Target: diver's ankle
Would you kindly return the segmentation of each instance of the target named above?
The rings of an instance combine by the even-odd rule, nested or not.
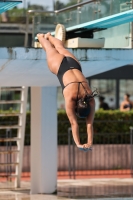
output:
[[[84,148],[88,148],[92,147],[92,143],[87,143],[83,145]]]

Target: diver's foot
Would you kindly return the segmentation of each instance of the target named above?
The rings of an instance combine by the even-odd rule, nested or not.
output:
[[[83,144],[84,149],[85,148],[89,148],[92,147],[92,144],[90,143],[85,143],[87,144]]]
[[[50,35],[52,34],[49,32],[45,34],[45,39],[47,39],[48,40]]]
[[[38,41],[40,38],[45,38],[45,34],[41,33],[38,33],[36,37],[37,37]]]

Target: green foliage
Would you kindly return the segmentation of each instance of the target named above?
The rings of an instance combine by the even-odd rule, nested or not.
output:
[[[45,7],[40,5],[34,4],[29,5],[31,4],[28,5],[28,10],[38,10],[47,11],[48,9],[48,7]]]
[[[65,4],[59,1],[55,1],[57,2],[54,2],[54,10],[59,10],[65,7]]]
[[[38,10],[47,11],[47,7],[45,7],[37,5],[30,5],[28,9],[20,8],[16,8],[16,7],[12,9],[7,11],[6,14],[7,12],[7,16],[8,20],[7,23],[14,23],[25,24],[26,22],[26,18],[27,12],[29,9],[32,10]],[[29,23],[32,23],[32,16],[35,14],[30,14],[29,17]],[[1,16],[0,17],[0,21],[2,21]]]
[[[121,112],[118,110],[113,110],[105,111],[101,109],[95,113],[94,126],[94,144],[125,144],[130,143],[130,138],[129,131],[130,133],[129,127],[133,125],[133,111],[127,112]],[[58,114],[58,143],[61,144],[67,144],[68,142],[68,127],[70,127],[70,123],[69,122],[66,114],[65,111],[59,111]],[[81,143],[86,143],[87,139],[87,137],[86,124],[84,119],[78,119],[80,137],[81,139]],[[62,140],[64,141],[66,142],[62,142]]]
[[[26,18],[27,12],[29,9],[34,10],[40,10],[45,12],[46,10],[47,12],[47,8],[46,8],[42,6],[32,5],[27,9],[19,9],[15,8],[11,10],[7,11],[8,19],[7,23],[12,23],[25,24],[26,22]],[[38,15],[36,15],[35,20],[39,19],[40,21],[41,19],[40,23],[48,23],[52,24],[56,23],[55,16],[54,16],[49,13],[45,13],[41,14],[41,13]],[[33,13],[32,12],[29,16],[29,21],[30,25],[32,23],[32,19],[35,14]],[[1,15],[0,17],[0,22],[1,20]]]
[[[30,4],[29,2],[27,9],[23,8],[19,8],[15,7],[13,9],[9,10],[6,12],[8,17],[8,19],[7,23],[15,23],[24,24],[26,23],[26,19],[27,11],[30,10],[35,10],[48,11],[48,6],[43,6],[36,4]],[[68,3],[64,3],[60,1],[55,1],[53,5],[55,10],[59,10],[63,8],[71,6],[76,4],[79,2],[76,0],[69,0]],[[47,22],[47,21],[52,24],[57,23],[55,19],[49,14],[49,16],[45,16],[45,14],[41,14],[38,16],[41,16],[43,21],[45,21],[46,24]],[[30,14],[29,17],[29,23],[32,23],[32,16],[35,14]],[[58,20],[61,24],[62,20],[62,16],[60,20],[60,15],[58,16]],[[0,17],[0,21],[2,21],[1,15]],[[81,0],[80,2],[82,2]]]
[[[11,116],[6,117],[8,116],[3,116],[2,118],[1,116],[0,125],[18,125],[18,123],[19,117],[17,116],[13,116],[9,117]],[[30,112],[27,112],[26,121],[25,137],[25,145],[30,145]],[[7,136],[6,135],[6,130],[4,129],[0,129],[0,138],[3,137]],[[11,107],[9,111],[5,110],[7,111],[1,111],[0,109],[0,113],[18,113],[18,111],[13,111]],[[13,136],[11,137],[17,137],[17,129],[12,129],[11,135]],[[12,142],[12,145],[16,145],[15,142]],[[0,144],[1,146],[5,144],[3,143]]]
[[[26,11],[26,9],[21,8],[17,9],[19,8],[14,8],[12,9],[7,11],[8,15],[11,16],[23,16]]]
[[[80,3],[84,1],[80,0],[79,1],[77,0],[70,0],[66,3],[64,3],[60,1],[56,1],[54,4],[54,8],[55,10],[59,10],[63,8],[71,6],[77,4],[79,2]]]
[[[12,9],[7,11],[6,14],[7,12],[7,19],[8,19],[7,23],[19,23],[23,24],[26,23],[26,11],[27,13],[26,9],[20,8],[19,9],[15,7],[15,8]],[[2,21],[2,17],[0,15],[0,21]]]
[[[111,110],[105,111],[101,109],[95,113],[94,126],[94,133],[128,133],[129,131],[129,127],[132,126],[133,126],[133,111],[127,112],[122,112],[118,110]],[[70,127],[70,123],[69,122],[66,114],[65,111],[58,111],[58,131],[59,133],[66,132],[68,127]],[[86,124],[84,119],[78,119],[80,133],[85,133],[86,131]]]
[[[133,111],[127,112],[122,112],[118,110],[113,111],[115,110],[106,111],[100,110],[101,111],[97,111],[95,115],[94,128],[94,133],[128,133],[129,131],[129,127],[133,125]]]
[[[108,111],[100,110],[95,113],[94,128],[94,143],[97,144],[123,144],[130,143],[130,138],[129,131],[130,133],[129,127],[133,125],[133,111],[127,112],[121,112],[117,110],[110,110]],[[68,144],[68,129],[70,125],[68,118],[65,111],[63,110],[59,110],[57,114],[58,124],[58,144]],[[78,119],[80,137],[82,143],[86,142],[86,136],[87,138],[86,130],[86,126],[85,119]],[[28,145],[30,144],[30,112],[27,112],[26,125],[25,136],[26,134],[25,140],[25,144]],[[14,124],[14,125],[18,123],[18,117],[13,116],[15,117],[1,117],[0,125],[11,124],[9,125]],[[11,107],[10,110],[5,112],[1,111],[0,112],[1,113],[11,113],[16,112],[18,111],[13,111]],[[0,137],[5,134],[5,130],[0,130]],[[13,137],[16,133],[16,130],[12,130],[12,133]]]
[[[78,3],[84,2],[81,0],[77,1],[79,0],[69,0],[69,2],[64,6],[66,7],[74,5]]]

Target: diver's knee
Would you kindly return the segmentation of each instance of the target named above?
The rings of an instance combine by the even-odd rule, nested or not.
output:
[[[59,43],[59,44],[55,46],[56,50],[61,54],[63,54],[65,50],[65,49],[62,43]]]

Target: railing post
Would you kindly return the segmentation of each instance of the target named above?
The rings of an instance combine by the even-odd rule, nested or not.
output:
[[[28,45],[28,38],[29,24],[29,13],[27,11],[26,20],[26,25],[25,36],[24,47],[27,47]]]
[[[133,127],[130,127],[130,140],[131,154],[131,176],[133,173]]]
[[[71,130],[72,132],[71,127],[69,127],[68,130],[68,150],[69,160],[68,158],[69,164],[69,168],[68,166],[69,170],[69,178],[74,178],[75,180],[75,144],[73,139],[72,142],[72,152],[71,149]],[[71,160],[71,152],[72,154],[72,163]],[[72,170],[72,175],[71,173]]]
[[[74,140],[72,140],[73,148],[73,158],[72,156],[73,162],[73,177],[75,180],[75,145]]]
[[[35,33],[35,16],[32,16],[32,47],[34,47]]]
[[[71,180],[71,129],[69,126],[68,131],[68,163],[69,161],[68,165],[69,177]]]

